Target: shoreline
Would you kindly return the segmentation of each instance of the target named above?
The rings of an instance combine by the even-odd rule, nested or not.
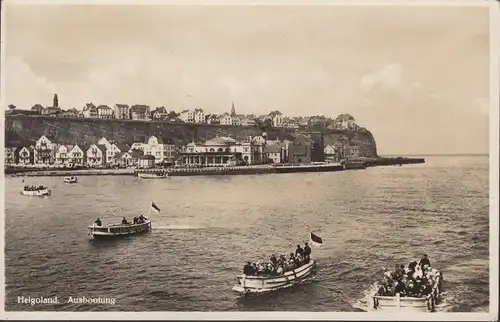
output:
[[[344,164],[338,163],[295,165],[262,165],[215,167],[193,168],[173,168],[167,169],[163,168],[141,169],[65,169],[61,168],[47,169],[34,169],[26,167],[17,167],[7,168],[4,170],[5,176],[18,177],[66,176],[122,176],[126,175],[131,176],[137,176],[138,173],[161,173],[168,172],[170,176],[220,175],[238,175],[292,173],[319,172],[333,172],[355,170],[361,170],[375,166],[382,166],[416,164],[425,163],[425,158],[398,158],[377,158],[349,160]],[[350,162],[356,166],[349,166]]]

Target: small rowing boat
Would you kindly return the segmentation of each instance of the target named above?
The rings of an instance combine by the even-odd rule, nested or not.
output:
[[[72,184],[73,183],[77,183],[77,177],[73,176],[69,176],[71,177],[65,177],[64,179],[64,183],[68,183]]]
[[[21,192],[19,192],[23,195],[28,196],[50,196],[51,194],[51,190],[46,187],[42,185],[36,187],[32,186],[25,186]]]
[[[272,291],[291,286],[296,283],[301,281],[310,276],[314,269],[317,262],[311,259],[310,261],[295,269],[276,276],[248,276],[244,274],[237,277],[238,284],[234,285],[232,289],[234,291],[245,294],[250,293],[256,293]]]
[[[168,177],[168,173],[159,174],[153,173],[138,173],[138,177],[142,179],[161,179],[166,178]]]
[[[151,220],[145,220],[144,222],[135,224],[111,224],[103,226],[92,225],[88,227],[88,234],[92,236],[95,239],[99,239],[129,236],[135,234],[147,232],[151,230]]]

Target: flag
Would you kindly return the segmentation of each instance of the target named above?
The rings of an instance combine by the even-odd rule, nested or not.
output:
[[[310,235],[310,240],[311,244],[318,247],[322,246],[323,242],[321,237],[318,236],[311,232]]]
[[[153,201],[150,208],[158,213],[160,213],[160,209]]]

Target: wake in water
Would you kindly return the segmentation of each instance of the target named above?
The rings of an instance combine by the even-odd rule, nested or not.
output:
[[[167,225],[157,226],[153,226],[153,233],[154,231],[155,230],[192,230],[207,229],[207,227],[199,225],[194,225],[189,224],[185,225]]]

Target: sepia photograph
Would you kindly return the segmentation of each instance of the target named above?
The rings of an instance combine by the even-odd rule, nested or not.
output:
[[[257,319],[480,320],[498,320],[498,259],[499,9],[497,1],[374,2],[214,1],[23,1],[2,1],[1,87],[3,163],[4,319],[47,319]]]

